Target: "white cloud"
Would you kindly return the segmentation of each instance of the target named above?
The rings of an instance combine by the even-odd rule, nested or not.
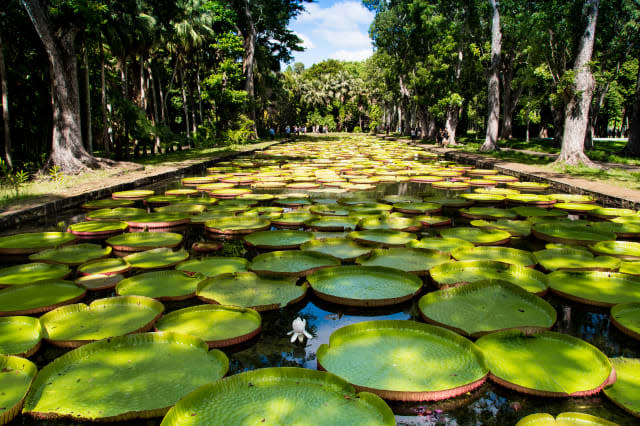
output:
[[[345,61],[362,61],[368,58],[373,54],[373,50],[370,48],[366,49],[358,50],[339,50],[332,54],[331,58],[340,60]]]
[[[316,3],[306,4],[306,12],[298,17],[297,21],[301,23],[316,23],[325,27],[347,29],[362,24],[369,24],[373,19],[374,13],[365,8],[359,1],[344,1],[335,4],[327,8],[322,8]]]
[[[319,29],[312,32],[316,35],[335,47],[339,47],[345,49],[363,49],[371,46],[371,41],[366,34],[356,29],[344,30]]]
[[[299,37],[302,41],[302,46],[306,49],[311,49],[315,47],[315,46],[311,39],[307,36],[303,34],[299,33],[296,32],[295,35]]]

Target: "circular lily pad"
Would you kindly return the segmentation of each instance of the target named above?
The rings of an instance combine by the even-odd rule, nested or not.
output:
[[[275,251],[258,255],[253,258],[249,266],[249,270],[261,275],[270,276],[286,276],[291,277],[300,276],[304,276],[322,268],[340,265],[340,260],[332,256],[318,252],[298,250],[292,250],[288,251]]]
[[[126,231],[129,226],[127,222],[119,221],[87,221],[73,224],[69,226],[68,231],[69,232],[81,238],[103,238],[119,234]]]
[[[419,275],[426,275],[429,269],[439,264],[450,260],[450,256],[439,251],[410,248],[399,248],[379,249],[374,249],[370,254],[364,255],[356,259],[356,263],[365,266],[379,266],[398,269],[406,272],[415,273]]]
[[[408,232],[380,229],[377,230],[371,230],[357,231],[349,233],[347,236],[355,241],[365,244],[383,246],[387,247],[403,246],[416,239],[416,235]]]
[[[252,192],[250,189],[240,188],[224,188],[222,189],[217,189],[209,191],[209,196],[219,199],[231,199],[245,194],[249,194]]]
[[[130,217],[125,219],[130,228],[141,229],[147,229],[170,228],[176,227],[188,224],[190,221],[190,214],[182,213],[174,213],[154,212],[152,213],[146,213],[142,215]]]
[[[314,218],[312,214],[306,211],[296,211],[284,213],[278,216],[271,218],[271,223],[276,226],[283,227],[297,227],[301,226],[306,222]]]
[[[177,266],[176,269],[193,275],[194,274],[199,273],[207,277],[213,277],[224,274],[247,271],[249,261],[243,258],[235,257],[208,257],[197,260],[196,259],[184,262]]]
[[[634,302],[632,303],[623,303],[612,307],[611,314],[612,321],[616,327],[624,333],[640,341],[640,302]]]
[[[471,207],[467,208],[460,209],[460,215],[467,218],[472,219],[497,220],[495,219],[515,219],[518,215],[511,210],[503,209],[492,207]]]
[[[488,333],[509,329],[519,329],[530,333],[550,329],[555,323],[557,314],[551,305],[543,299],[528,292],[520,287],[505,281],[495,280],[473,282],[467,285],[428,293],[419,300],[419,308],[422,316],[426,321],[449,328],[461,334],[475,338]]]
[[[83,208],[91,210],[97,209],[125,207],[131,206],[135,204],[135,200],[125,200],[117,199],[119,200],[109,199],[103,199],[101,200],[94,200],[87,202],[82,205]]]
[[[161,247],[172,248],[176,247],[182,243],[183,238],[182,234],[166,232],[138,232],[136,233],[128,233],[106,239],[106,243],[113,247],[114,250],[123,251],[143,251]]]
[[[615,208],[597,208],[589,211],[589,215],[599,218],[606,219],[610,219],[623,216],[636,216],[637,212],[631,209]]]
[[[40,321],[36,318],[25,316],[11,316],[0,318],[0,354],[7,355],[14,355],[18,356],[29,357],[35,353],[39,348],[41,344],[42,334],[42,327]]]
[[[617,273],[586,271],[557,271],[548,275],[550,288],[553,292],[571,300],[590,305],[609,307],[619,303],[634,302],[640,302],[640,277]]]
[[[422,215],[420,216],[416,216],[414,219],[420,222],[423,227],[437,227],[448,226],[452,224],[452,220],[448,217],[444,216],[426,216]]]
[[[261,277],[251,272],[236,272],[238,273],[220,275],[214,279],[210,278],[202,282],[197,288],[197,296],[205,302],[226,305],[230,305],[250,308],[260,311],[274,310],[298,302],[304,298],[308,288],[308,284],[297,286],[295,280],[289,279],[276,279]]]
[[[309,212],[322,216],[348,216],[350,209],[346,208],[336,205],[331,205],[322,204],[318,205],[314,205],[309,208]]]
[[[72,243],[76,240],[76,236],[66,232],[39,232],[35,233],[26,233],[0,237],[0,254],[13,255],[32,254],[49,248],[53,248]]]
[[[533,235],[537,238],[547,242],[567,244],[589,245],[601,241],[615,240],[617,236],[613,233],[605,232],[599,232],[587,226],[583,225],[564,224],[562,223],[557,224],[553,223],[538,223],[532,226]]]
[[[456,209],[461,208],[468,207],[474,204],[474,200],[467,200],[462,198],[456,197],[430,196],[432,197],[425,197],[424,200],[426,202],[432,202],[440,204],[444,207],[449,208],[454,208]]]
[[[550,185],[546,183],[536,182],[507,182],[506,185],[510,188],[521,190],[532,191],[532,192],[537,191],[543,191],[547,189]]]
[[[304,223],[308,228],[319,231],[327,231],[325,232],[352,230],[356,229],[359,219],[355,217],[322,216],[324,217],[314,218]]]
[[[228,357],[216,349],[209,352],[206,343],[194,337],[170,333],[144,333],[117,337],[88,344],[62,355],[41,370],[26,398],[23,412],[38,418],[70,417],[76,421],[117,420],[153,417],[162,415],[181,398],[198,387],[222,378],[228,370]]]
[[[600,241],[590,247],[593,252],[597,254],[612,256],[625,260],[640,260],[640,243],[624,241]]]
[[[80,275],[89,275],[100,274],[105,275],[124,274],[131,270],[132,266],[128,262],[121,258],[108,258],[88,262],[79,266],[77,270]]]
[[[588,225],[593,228],[599,232],[611,232],[615,234],[618,238],[631,238],[636,239],[640,238],[640,223],[635,223],[631,222],[627,223],[623,222],[604,221],[600,222],[592,222]]]
[[[444,238],[456,238],[468,241],[476,245],[482,246],[489,245],[499,245],[508,243],[511,239],[511,233],[497,229],[489,229],[469,227],[457,227],[440,230],[440,235]]]
[[[410,299],[416,295],[422,287],[422,282],[419,278],[412,274],[395,269],[378,266],[342,266],[324,269],[316,272],[307,277],[309,284],[319,298],[334,303],[351,306],[385,306],[400,303]]]
[[[611,386],[604,389],[604,393],[614,404],[636,417],[640,417],[640,359],[618,357],[609,359],[616,372],[617,378],[616,382]]]
[[[477,260],[496,261],[516,265],[532,267],[538,263],[534,255],[530,252],[523,250],[513,248],[499,247],[484,247],[479,247],[458,249],[452,252],[452,256],[458,260]]]
[[[593,210],[601,208],[595,204],[582,203],[568,202],[566,203],[557,203],[554,207],[558,209],[563,210],[575,214],[584,214],[588,213]]]
[[[125,219],[140,216],[146,214],[146,211],[143,209],[127,207],[121,207],[123,208],[105,209],[96,210],[86,215],[86,221],[111,221],[113,222],[124,221]]]
[[[510,194],[506,196],[507,203],[508,202],[511,204],[533,206],[551,206],[555,204],[556,200],[551,197],[547,195],[533,194]]]
[[[569,202],[576,203],[596,203],[592,196],[587,195],[575,194],[557,194],[550,194],[550,198],[551,197],[561,202],[565,203]]]
[[[311,241],[314,237],[312,233],[298,230],[275,230],[273,231],[265,231],[252,233],[244,237],[245,242],[250,246],[262,249],[269,249],[273,250],[282,249],[291,249],[300,247],[300,245]]]
[[[113,193],[111,198],[116,199],[141,200],[147,197],[154,195],[154,190],[129,190],[127,191],[121,191]]]
[[[180,199],[180,197],[168,195],[156,195],[149,197],[144,200],[144,205],[154,207],[165,206],[170,204]]]
[[[185,308],[175,311],[163,316],[156,325],[156,329],[163,332],[167,331],[195,336],[207,342],[210,348],[216,348],[234,345],[250,340],[260,332],[261,326],[261,315],[253,309],[230,306],[214,305],[202,305]]]
[[[29,256],[30,260],[34,261],[75,266],[89,261],[103,258],[109,256],[112,250],[112,247],[105,247],[95,244],[75,244],[77,245],[66,246],[45,250]]]
[[[0,290],[0,316],[26,315],[30,315],[49,311],[61,306],[77,302],[84,297],[86,290],[69,281],[51,280],[11,287]]]
[[[197,275],[192,277],[181,271],[170,270],[168,271],[158,271],[148,272],[125,279],[119,282],[116,286],[116,294],[126,296],[132,295],[143,296],[160,300],[172,301],[183,300],[194,297],[198,284],[202,281],[204,277]]]
[[[162,314],[164,307],[160,302],[150,298],[139,296],[122,296],[95,300],[89,305],[81,303],[58,308],[43,315],[40,319],[44,331],[43,336],[46,340],[57,346],[71,348],[75,348],[97,340],[117,336],[148,331]]]
[[[475,203],[488,204],[493,204],[502,203],[505,199],[505,195],[493,193],[479,193],[475,192],[471,193],[461,194],[460,197],[465,199],[474,201]]]
[[[521,217],[525,218],[536,217],[567,217],[567,212],[562,210],[554,209],[549,209],[538,207],[520,206],[522,207],[513,207],[511,210],[516,213]]]
[[[432,183],[433,188],[444,189],[454,191],[460,191],[465,190],[471,187],[471,185],[467,183],[459,181],[445,181],[441,182],[436,182]]]
[[[426,237],[420,240],[413,240],[408,243],[407,247],[413,248],[433,250],[447,254],[451,254],[454,250],[461,249],[471,249],[474,247],[473,243],[463,240],[455,238],[442,238]]]
[[[613,370],[608,358],[595,347],[573,336],[554,332],[546,331],[533,335],[528,335],[516,330],[511,330],[486,335],[477,340],[476,344],[482,350],[490,372],[490,378],[497,383],[515,391],[549,397],[588,396],[600,392],[609,381]]]
[[[619,259],[609,256],[600,256],[596,257],[590,252],[585,250],[572,248],[552,248],[535,252],[534,254],[537,260],[544,269],[548,271],[563,270],[578,270],[613,271],[619,268],[621,263]]]
[[[169,248],[159,248],[146,251],[138,252],[125,256],[124,260],[134,268],[145,269],[159,269],[174,266],[184,261],[189,257],[189,253],[183,249],[175,251]]]
[[[640,262],[621,262],[620,265],[619,272],[621,273],[640,276]]]
[[[355,385],[357,389],[371,391],[386,399],[407,401],[440,400],[454,397],[463,394],[480,386],[485,382],[488,372],[481,353],[472,342],[448,330],[412,321],[367,321],[343,327],[332,334],[328,345],[322,344],[317,351],[318,367],[333,373]]]
[[[526,221],[499,219],[495,221],[473,220],[469,223],[475,227],[490,229],[496,229],[505,231],[511,234],[512,237],[528,237],[531,233],[531,224]]]
[[[22,264],[0,269],[0,288],[8,286],[23,285],[45,280],[51,280],[62,279],[69,275],[71,271],[67,265],[37,262],[32,263]]]
[[[393,205],[393,210],[401,213],[418,214],[428,215],[431,214],[438,213],[442,210],[442,205],[436,203],[424,202],[412,202],[406,203],[397,203]]]
[[[312,240],[300,246],[300,250],[306,250],[323,253],[337,258],[343,261],[352,261],[362,255],[370,253],[373,249],[372,247],[368,247],[362,246],[347,238],[326,238],[324,239]]]
[[[37,373],[37,366],[30,361],[20,357],[0,355],[0,390],[0,424],[8,424],[16,415],[20,413],[24,399]]]
[[[210,220],[205,223],[205,228],[207,232],[226,235],[237,234],[246,234],[258,231],[263,231],[270,228],[271,222],[267,219],[258,217],[244,216],[227,217]]]
[[[207,425],[258,424],[264,422],[275,424],[306,424],[312,418],[315,425],[329,426],[336,425],[395,425],[395,418],[390,408],[376,395],[366,392],[357,393],[353,387],[342,379],[332,374],[299,368],[281,367],[279,368],[266,368],[234,375],[212,384],[202,386],[184,398],[169,411],[163,420],[162,426],[194,425]],[[294,408],[282,401],[295,401]]]
[[[418,219],[395,216],[390,216],[386,215],[380,216],[376,216],[370,217],[365,217],[360,220],[358,224],[359,228],[364,230],[387,229],[392,230],[412,232],[418,231],[422,228],[422,224]]]
[[[201,204],[181,203],[177,203],[166,206],[154,208],[154,212],[160,213],[181,214],[188,214],[195,215],[203,212],[206,210],[206,206]]]
[[[574,412],[566,412],[559,414],[555,419],[551,414],[545,413],[537,413],[529,415],[521,419],[515,426],[570,426],[574,425],[589,426],[617,426],[618,424],[599,417],[584,413]]]
[[[186,188],[176,188],[178,189],[173,189],[165,191],[165,195],[168,196],[177,196],[181,197],[188,196],[192,196],[198,194],[198,191],[194,189]]]
[[[99,291],[111,289],[115,287],[120,281],[124,279],[124,276],[117,274],[92,274],[83,276],[75,280],[75,283],[90,291]]]

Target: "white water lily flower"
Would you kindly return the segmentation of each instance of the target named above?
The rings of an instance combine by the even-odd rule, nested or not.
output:
[[[292,326],[293,330],[287,333],[287,335],[291,335],[290,341],[293,343],[297,338],[299,342],[303,342],[305,336],[310,339],[314,338],[310,333],[306,331],[306,321],[300,317],[298,317],[293,321]]]

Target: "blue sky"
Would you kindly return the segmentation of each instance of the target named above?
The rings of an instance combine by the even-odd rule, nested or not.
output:
[[[354,61],[367,59],[373,52],[371,41],[368,35],[369,27],[374,17],[373,13],[362,6],[361,0],[319,0],[313,3],[305,4],[307,11],[291,22],[290,27],[303,41],[306,51],[294,54],[294,62],[303,62],[306,68],[313,64],[329,58]]]

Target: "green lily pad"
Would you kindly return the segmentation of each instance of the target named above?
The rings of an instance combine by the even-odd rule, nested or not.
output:
[[[381,200],[382,202],[390,204],[403,203],[417,203],[422,202],[422,198],[414,196],[402,195],[385,195]]]
[[[297,197],[286,197],[284,198],[278,198],[274,200],[274,204],[281,206],[288,207],[296,207],[310,205],[313,203],[309,199],[305,198]],[[285,195],[287,194],[282,194]]]
[[[516,391],[542,396],[564,397],[573,396],[588,396],[598,393],[608,383],[612,370],[611,364],[606,356],[595,347],[584,341],[569,335],[546,331],[531,336],[519,331],[510,330],[489,334],[478,339],[476,343],[483,353],[488,367],[491,372],[490,378],[500,384]]]
[[[556,200],[548,195],[532,194],[510,194],[505,197],[507,201],[513,204],[524,204],[530,206],[549,206],[555,204]]]
[[[74,281],[75,283],[88,290],[93,291],[99,291],[106,290],[114,288],[117,284],[124,279],[124,276],[119,274],[93,274],[82,276]]]
[[[624,303],[616,305],[611,308],[611,315],[612,321],[616,327],[624,333],[640,341],[640,302],[634,302],[632,303]]]
[[[619,272],[622,273],[632,275],[636,275],[640,276],[640,262],[621,262],[620,265]]]
[[[470,184],[466,183],[467,182],[455,181],[444,181],[440,182],[433,182],[432,185],[434,188],[450,190],[465,190],[469,188],[470,188]]]
[[[426,237],[420,240],[413,240],[408,243],[407,247],[420,249],[435,250],[446,254],[450,254],[455,250],[464,248],[469,249],[476,247],[470,242],[465,240],[454,238],[442,238]]]
[[[123,221],[94,220],[90,221],[76,223],[69,226],[68,232],[80,237],[89,238],[93,237],[97,238],[115,235],[126,231],[129,227],[128,223]]]
[[[634,302],[640,302],[640,277],[617,273],[586,271],[557,271],[548,275],[549,285],[553,292],[571,300],[590,305],[609,307],[619,303]]]
[[[355,217],[322,216],[322,217],[311,219],[305,222],[306,226],[314,230],[323,231],[337,231],[354,230],[359,222],[359,218]]]
[[[176,269],[180,271],[184,271],[191,274],[199,273],[207,277],[213,277],[224,274],[247,271],[249,261],[243,258],[235,257],[207,257],[202,259],[196,260],[196,259],[184,262],[177,266]]]
[[[343,261],[353,261],[358,257],[370,253],[374,248],[360,245],[353,241],[347,238],[327,238],[325,239],[319,239],[310,241],[300,246],[300,250],[306,250],[323,253],[337,258]]]
[[[573,202],[569,202],[565,203],[557,203],[554,207],[558,209],[566,211],[572,213],[587,213],[593,210],[599,209],[600,207],[598,205],[594,204],[577,203]]]
[[[528,237],[531,233],[531,224],[526,221],[499,219],[495,221],[473,220],[469,223],[474,227],[490,229],[496,229],[508,232],[513,237]]]
[[[568,203],[566,202],[577,203],[594,203],[595,201],[592,197],[588,195],[574,194],[550,194],[550,197],[554,198],[559,202]]]
[[[419,275],[426,275],[429,269],[439,264],[450,260],[450,256],[439,251],[431,250],[397,247],[399,248],[379,249],[374,249],[370,254],[364,255],[356,259],[356,263],[365,266],[379,266],[398,269],[406,272],[415,273]]]
[[[287,251],[276,251],[260,254],[253,258],[249,266],[249,270],[261,275],[270,276],[304,276],[316,270],[332,266],[340,265],[340,260],[332,256],[317,252],[298,250],[291,250]]]
[[[205,212],[195,215],[191,217],[191,225],[203,225],[209,221],[226,217],[229,217],[229,214],[226,212],[212,211],[205,211]]]
[[[329,345],[323,344],[318,348],[317,357],[319,367],[338,375],[359,388],[367,389],[387,399],[408,401],[437,400],[450,398],[470,391],[482,385],[486,379],[488,371],[481,353],[472,342],[448,330],[412,321],[396,321],[389,320],[361,322],[341,328],[331,335]]]
[[[505,188],[488,187],[490,188],[478,188],[474,189],[474,193],[485,194],[492,194],[505,196],[508,195],[517,194],[521,192],[515,189]],[[493,176],[491,180],[495,180],[499,176]],[[463,196],[469,194],[461,194],[460,196],[464,198]],[[506,177],[511,178],[510,175]]]
[[[296,211],[284,213],[279,216],[271,218],[271,223],[276,226],[290,226],[297,227],[302,225],[306,222],[314,218],[312,214],[306,211]]]
[[[120,281],[116,286],[116,294],[123,296],[134,295],[169,301],[183,300],[194,297],[199,283],[203,281],[204,277],[197,275],[192,277],[181,271],[169,270],[167,271],[156,271],[140,274]]]
[[[570,248],[553,248],[537,251],[534,254],[537,260],[544,269],[549,271],[562,270],[588,270],[611,271],[619,269],[621,263],[619,259],[609,256],[600,256],[596,257],[590,252],[585,250]]]
[[[536,182],[507,182],[506,185],[510,188],[521,190],[536,191],[541,191],[547,189],[550,185],[546,183]]]
[[[140,200],[150,196],[154,195],[154,190],[130,190],[126,191],[121,191],[112,193],[112,199],[119,199]]]
[[[210,348],[216,348],[234,345],[247,341],[259,333],[261,328],[261,315],[253,309],[230,306],[214,305],[199,305],[177,310],[163,316],[156,325],[157,330],[163,332],[173,332],[195,336],[207,342]]]
[[[536,332],[550,329],[555,323],[557,314],[551,305],[543,299],[528,292],[520,287],[505,281],[493,280],[475,282],[467,285],[428,293],[419,300],[419,308],[422,315],[425,320],[451,329],[466,336],[478,337],[488,333],[509,329],[517,329],[529,332]]]
[[[317,271],[307,277],[308,282],[318,297],[331,302],[351,306],[385,306],[400,303],[410,299],[422,289],[422,281],[415,275],[395,269],[378,266],[340,266]]]
[[[590,247],[593,252],[597,254],[612,256],[625,260],[640,260],[640,243],[624,241],[600,241]]]
[[[214,279],[210,278],[202,282],[197,288],[197,296],[205,302],[250,308],[260,311],[273,310],[302,300],[305,296],[308,288],[308,283],[297,287],[295,279],[276,279],[261,277],[251,272],[236,272],[238,273],[220,275]]]
[[[148,206],[165,206],[180,199],[180,197],[176,196],[168,195],[156,195],[148,197],[144,200],[144,204]]]
[[[70,305],[58,308],[43,315],[40,319],[44,332],[43,337],[56,346],[75,348],[96,340],[133,333],[149,331],[164,310],[164,306],[159,302],[150,298],[139,296],[123,296],[94,300],[89,306],[83,303]]]
[[[567,217],[567,212],[562,210],[556,209],[548,209],[539,207],[523,206],[518,207],[514,207],[510,209],[521,217],[525,218],[536,217]]]
[[[422,215],[414,217],[414,219],[420,222],[423,227],[438,227],[451,225],[452,221],[451,218],[444,216],[427,216]]]
[[[469,227],[457,227],[455,228],[444,229],[440,231],[440,235],[444,238],[456,238],[465,240],[477,245],[483,246],[488,245],[499,245],[508,243],[511,239],[511,233],[497,229],[489,229]]]
[[[321,204],[319,205],[314,205],[309,208],[309,212],[322,216],[348,216],[350,212],[349,208],[342,207],[334,204],[334,205]]]
[[[118,200],[110,199],[102,199],[100,200],[93,200],[85,203],[81,206],[86,209],[100,209],[109,208],[107,209],[122,207],[126,207],[131,206],[135,204],[135,200],[128,200],[116,199]]]
[[[604,221],[600,222],[593,222],[589,223],[590,227],[599,232],[613,233],[619,238],[631,238],[636,239],[640,238],[640,222],[623,222]]]
[[[614,423],[602,418],[584,413],[574,412],[567,412],[559,414],[555,419],[551,414],[545,413],[537,413],[529,415],[521,419],[515,426],[572,426],[576,425],[587,426],[620,426],[616,423]]]
[[[515,219],[518,215],[510,210],[492,207],[470,207],[466,208],[460,209],[460,215],[467,218],[472,219],[497,220],[495,219]]]
[[[189,257],[189,253],[183,249],[175,251],[169,248],[159,248],[141,252],[137,252],[124,257],[124,260],[134,268],[145,269],[154,269],[167,268],[178,264],[184,261]]]
[[[272,223],[267,219],[258,217],[244,216],[237,216],[235,217],[227,217],[210,220],[205,223],[205,228],[207,232],[218,234],[246,234],[258,231],[262,231],[268,229]]]
[[[174,213],[155,212],[131,217],[124,219],[129,225],[130,228],[143,228],[147,229],[170,228],[188,224],[190,221],[190,214],[182,213]]]
[[[104,209],[96,210],[86,215],[86,219],[89,221],[124,221],[125,219],[140,216],[146,214],[145,209],[126,207],[122,207],[120,208],[108,209]]]
[[[241,200],[260,201],[269,201],[275,199],[274,195],[268,194],[259,194],[251,193],[249,194],[244,194],[238,197],[237,200]]]
[[[0,288],[10,286],[29,284],[38,281],[62,279],[69,275],[71,271],[67,265],[34,262],[7,267],[0,269]]]
[[[613,385],[604,389],[604,394],[616,405],[636,417],[640,417],[640,359],[619,357],[610,359],[611,363],[616,371],[617,379]]]
[[[165,191],[165,196],[179,196],[177,197],[192,196],[198,194],[198,191],[193,189],[187,188],[175,188],[177,189],[173,189]]]
[[[170,333],[144,333],[111,338],[88,344],[63,355],[44,367],[35,380],[25,400],[23,412],[39,418],[71,417],[75,420],[116,420],[155,417],[162,415],[181,398],[198,387],[222,378],[228,370],[228,357],[218,350],[207,351],[208,347],[203,341],[194,337]]]
[[[177,203],[166,206],[154,208],[154,212],[160,213],[181,214],[188,214],[195,215],[201,213],[205,211],[207,207],[201,204],[183,203]]]
[[[448,208],[461,208],[468,207],[474,204],[474,200],[467,200],[462,198],[454,197],[434,196],[424,197],[424,202],[431,202],[436,203]]]
[[[587,245],[601,241],[615,240],[617,236],[613,233],[603,232],[599,232],[588,226],[584,225],[576,225],[561,223],[537,223],[532,226],[532,232],[535,237],[544,241],[555,243]]]
[[[310,241],[314,238],[312,233],[298,230],[276,230],[272,231],[265,231],[252,233],[244,237],[245,242],[251,246],[262,249],[289,249],[301,247],[299,246]]]
[[[64,305],[74,303],[80,300],[84,297],[86,290],[69,281],[51,280],[11,287],[0,290],[0,316],[30,315],[49,311]]]
[[[365,244],[383,246],[387,247],[403,246],[416,239],[416,235],[408,232],[380,229],[377,230],[371,230],[357,231],[349,233],[347,236],[355,241]]]
[[[624,216],[636,216],[637,212],[631,209],[615,208],[597,208],[589,211],[589,215],[599,218],[607,219],[619,217]]]
[[[496,261],[514,265],[527,266],[531,267],[537,264],[537,261],[534,255],[530,252],[523,250],[513,248],[499,247],[482,247],[466,248],[458,249],[452,252],[452,256],[458,260],[477,260]]]
[[[138,232],[136,233],[128,233],[109,238],[105,241],[115,250],[122,251],[143,251],[162,247],[173,248],[181,244],[183,239],[182,235],[177,233],[163,232]]]
[[[101,259],[88,262],[78,266],[78,273],[82,275],[88,275],[101,274],[105,275],[124,274],[131,270],[132,266],[122,258],[108,258],[106,259]]]
[[[422,227],[422,223],[416,219],[396,216],[379,216],[367,217],[360,220],[358,224],[359,228],[364,230],[387,229],[392,230],[414,232],[420,230]]]
[[[505,195],[493,193],[479,193],[475,192],[473,193],[461,194],[460,197],[469,200],[473,201],[477,203],[500,203],[505,200]]]
[[[30,254],[38,252],[49,248],[53,248],[74,242],[78,238],[74,235],[66,232],[38,232],[36,233],[26,233],[0,237],[0,254],[15,255]]]
[[[393,413],[383,400],[373,394],[366,392],[357,393],[353,387],[342,379],[332,374],[299,368],[281,367],[279,368],[266,368],[234,375],[212,384],[203,386],[185,397],[169,411],[163,420],[162,426],[195,425],[240,425],[259,424],[264,420],[270,423],[286,425],[308,423],[312,418],[314,424],[323,426],[338,425],[396,425]],[[293,408],[289,401],[295,401]]]
[[[424,202],[412,202],[406,203],[397,203],[393,205],[393,210],[399,212],[403,213],[416,214],[421,214],[426,215],[440,212],[442,208],[442,205],[436,203]]]
[[[75,244],[77,245],[66,246],[45,250],[29,256],[30,260],[35,261],[75,266],[89,261],[103,258],[109,256],[112,250],[112,247],[105,247],[95,244]]]
[[[32,355],[39,349],[41,342],[43,330],[39,320],[36,318],[25,316],[11,316],[0,318],[0,354],[28,357]]]
[[[20,411],[25,397],[37,373],[37,366],[28,360],[14,356],[8,356],[0,355],[0,389],[3,389],[0,393],[0,424],[4,425],[10,422]]]

